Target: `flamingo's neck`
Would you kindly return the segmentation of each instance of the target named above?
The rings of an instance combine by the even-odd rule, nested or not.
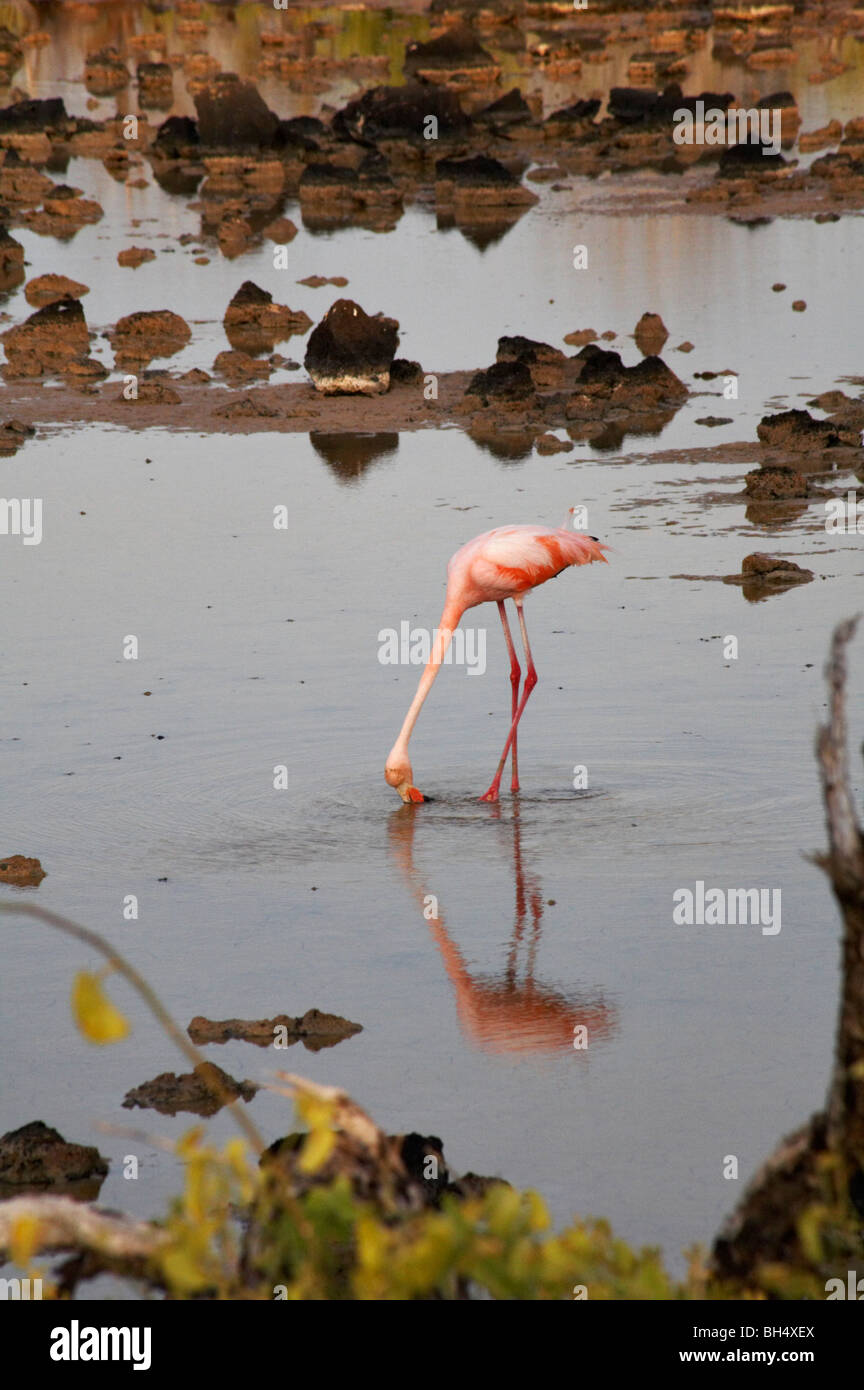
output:
[[[440,669],[454,632],[465,610],[465,605],[460,601],[448,598],[445,603],[429,661],[424,670],[399,734],[388,759],[388,765],[407,758],[408,743],[423,704]]]

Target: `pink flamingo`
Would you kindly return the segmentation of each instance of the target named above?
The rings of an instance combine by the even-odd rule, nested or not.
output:
[[[517,727],[529,697],[538,679],[530,649],[523,611],[523,600],[529,592],[569,567],[606,560],[602,552],[608,548],[593,537],[562,529],[525,524],[500,527],[478,536],[461,547],[449,561],[445,603],[431,657],[423,673],[397,739],[387,759],[385,770],[386,783],[395,788],[404,802],[423,802],[425,796],[414,786],[413,772],[408,754],[408,742],[422,706],[439,671],[453,633],[465,611],[484,602],[496,601],[511,664],[511,726],[491,786],[479,800],[497,802],[503,768],[511,748],[511,792],[518,792]],[[505,604],[507,597],[515,602],[528,671],[520,700],[519,693],[521,670],[509,626]]]

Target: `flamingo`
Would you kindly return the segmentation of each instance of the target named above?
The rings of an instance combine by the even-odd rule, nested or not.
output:
[[[445,602],[432,652],[385,767],[386,782],[397,790],[403,802],[422,802],[426,799],[416,786],[407,747],[420,710],[439,671],[455,628],[466,610],[485,602],[497,603],[511,666],[511,726],[492,782],[480,801],[497,802],[502,772],[511,747],[511,792],[518,792],[517,728],[529,696],[539,681],[530,648],[522,604],[527,594],[568,567],[606,560],[602,552],[608,548],[595,537],[560,528],[523,524],[499,527],[475,537],[455,552],[448,565]],[[515,604],[527,666],[526,681],[519,697],[521,671],[509,625],[505,603],[509,597]]]

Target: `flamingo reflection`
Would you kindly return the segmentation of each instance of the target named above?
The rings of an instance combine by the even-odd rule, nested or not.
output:
[[[588,1056],[594,1043],[612,1036],[617,1027],[617,1011],[598,989],[557,990],[535,979],[536,958],[540,944],[543,902],[539,878],[524,869],[521,840],[520,807],[515,801],[508,819],[497,806],[494,815],[511,837],[515,892],[514,925],[503,968],[496,974],[473,974],[447,929],[439,899],[431,893],[414,861],[414,838],[419,817],[415,807],[407,804],[394,811],[388,821],[391,853],[427,921],[454,993],[462,1033],[480,1050],[498,1054],[553,1052],[566,1049]]]

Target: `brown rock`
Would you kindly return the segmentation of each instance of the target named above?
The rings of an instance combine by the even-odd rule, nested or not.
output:
[[[17,1188],[40,1188],[61,1186],[94,1178],[104,1178],[108,1172],[108,1164],[95,1147],[80,1145],[66,1141],[59,1132],[40,1121],[34,1121],[6,1134],[0,1138],[0,1187]]]
[[[173,1115],[179,1112],[188,1112],[207,1117],[217,1114],[229,1100],[242,1099],[248,1103],[260,1087],[249,1081],[237,1081],[213,1063],[206,1062],[197,1065],[192,1072],[185,1074],[164,1073],[128,1092],[122,1103],[124,1108],[155,1109],[159,1114]]]
[[[145,365],[154,358],[170,356],[182,349],[191,339],[191,331],[183,318],[169,310],[141,311],[122,317],[108,335],[119,362]]]
[[[646,311],[640,319],[634,332],[634,337],[639,348],[645,356],[659,355],[669,335],[662,319],[658,314]]]
[[[598,336],[597,331],[590,329],[578,330],[574,331],[566,335],[563,340],[568,345],[581,347],[589,343],[597,340]]]
[[[280,217],[268,224],[264,229],[263,235],[275,243],[282,245],[290,243],[297,234],[297,227],[289,218]]]
[[[296,334],[305,333],[312,325],[312,320],[302,311],[293,311],[286,306],[274,304],[270,293],[247,280],[240,286],[227,307],[223,322],[231,346],[243,352],[270,351],[277,342]]]
[[[89,349],[89,336],[83,310],[78,299],[66,298],[38,310],[22,323],[6,331],[2,336],[8,362],[5,374],[10,377],[36,377],[47,374],[65,372],[72,363],[87,360]]]
[[[561,440],[554,433],[548,432],[537,437],[534,441],[534,447],[540,455],[550,455],[571,450],[575,446],[571,440]]]
[[[278,1015],[268,1019],[254,1020],[231,1019],[220,1021],[213,1021],[198,1015],[191,1022],[187,1030],[191,1040],[198,1046],[214,1043],[222,1044],[231,1040],[244,1040],[260,1047],[273,1046],[277,1036],[292,1043],[302,1039],[308,1050],[316,1051],[362,1031],[362,1026],[336,1015],[310,1009],[301,1017]]]
[[[46,274],[34,278],[26,284],[24,293],[28,303],[37,307],[43,307],[66,298],[77,300],[89,292],[89,287],[66,276],[55,274]]]
[[[268,379],[272,369],[270,362],[265,359],[255,359],[246,352],[234,350],[223,350],[217,356],[213,365],[213,370],[235,384],[256,379]]]
[[[21,886],[37,886],[46,875],[38,858],[31,858],[16,854],[9,856],[3,856],[0,860],[0,882]],[[16,432],[22,437],[35,433],[32,427],[24,425],[17,421],[11,421],[2,428]]]
[[[748,496],[754,500],[769,501],[806,497],[810,494],[811,488],[807,478],[792,468],[784,466],[771,466],[750,471],[745,478],[745,489]]]
[[[149,248],[130,247],[119,252],[117,258],[118,264],[123,267],[138,268],[141,264],[156,259],[156,252]]]

